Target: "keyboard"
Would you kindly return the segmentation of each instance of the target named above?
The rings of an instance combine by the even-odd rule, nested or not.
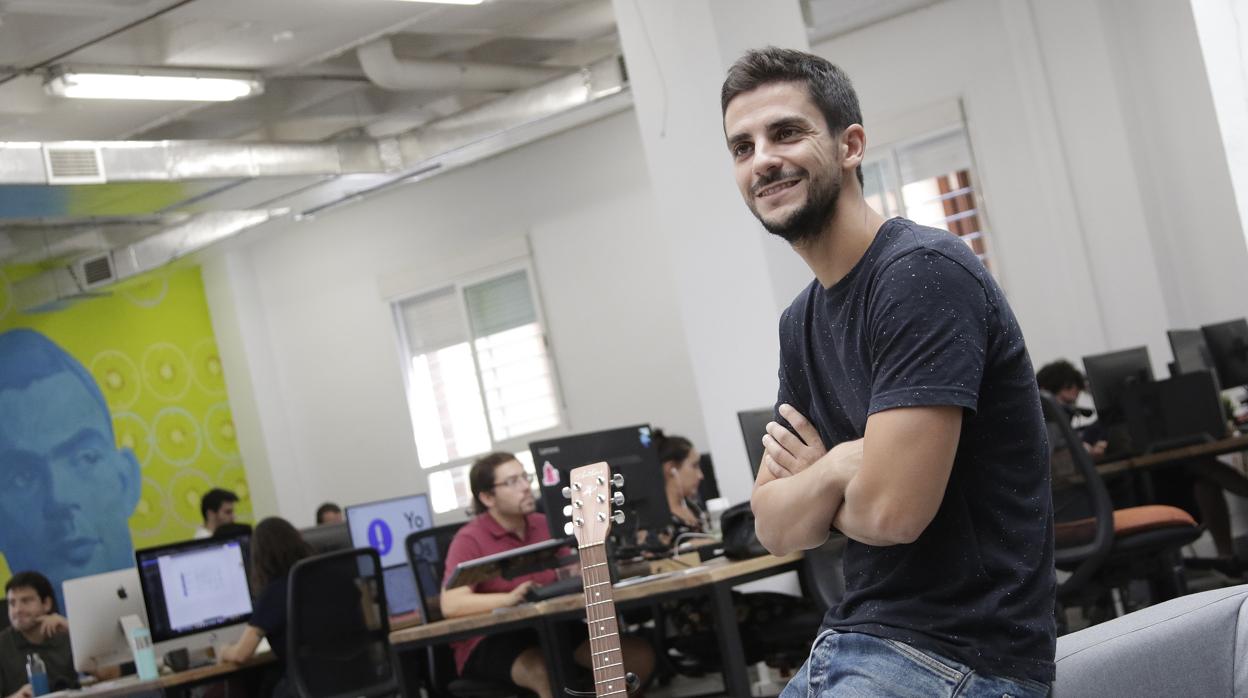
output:
[[[530,587],[525,596],[526,600],[532,602],[540,601],[582,591],[582,578],[578,576],[559,580],[546,585]]]

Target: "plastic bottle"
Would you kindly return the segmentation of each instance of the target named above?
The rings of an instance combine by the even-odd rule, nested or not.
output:
[[[27,656],[26,669],[29,682],[32,688],[33,694],[37,696],[49,693],[49,682],[45,663],[38,654],[32,653]]]

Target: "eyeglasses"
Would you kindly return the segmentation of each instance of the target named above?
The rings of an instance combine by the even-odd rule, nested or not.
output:
[[[533,475],[527,472],[514,475],[503,480],[492,483],[494,488],[502,487],[511,488],[515,488],[522,483],[527,487],[533,482]]]

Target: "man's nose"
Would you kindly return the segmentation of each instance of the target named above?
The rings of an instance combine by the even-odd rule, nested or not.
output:
[[[45,506],[49,516],[65,516],[75,507],[75,500],[72,495],[82,484],[80,478],[76,477],[64,463],[52,462],[49,467],[46,476]]]
[[[752,165],[756,175],[765,175],[780,167],[782,163],[778,149],[774,147],[768,142],[760,142],[755,145],[755,150]]]

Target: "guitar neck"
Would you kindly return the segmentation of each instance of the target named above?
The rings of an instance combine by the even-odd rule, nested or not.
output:
[[[620,645],[619,629],[614,606],[613,591],[604,543],[581,546],[579,551],[589,635],[593,675],[595,683],[595,695],[599,698],[606,696],[623,696],[627,694],[625,672]]]

